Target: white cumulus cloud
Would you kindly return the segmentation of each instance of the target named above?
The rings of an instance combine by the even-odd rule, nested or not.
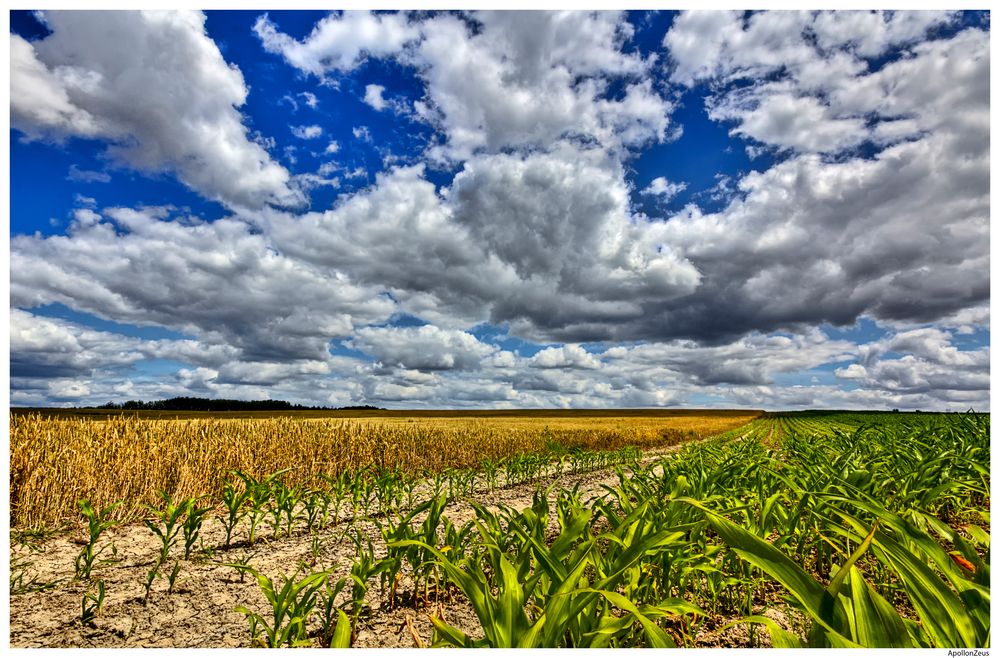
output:
[[[142,12],[130,11],[49,11],[43,17],[52,34],[33,43],[11,34],[11,123],[30,139],[80,137],[109,141],[108,154],[117,161],[144,172],[174,172],[182,182],[207,197],[234,206],[257,208],[268,203],[299,205],[304,199],[288,185],[290,176],[261,146],[249,138],[238,109],[245,103],[248,91],[239,69],[227,63],[204,29],[205,16],[199,12],[183,11]]]

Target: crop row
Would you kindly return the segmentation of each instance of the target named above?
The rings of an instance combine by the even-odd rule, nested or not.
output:
[[[435,645],[469,647],[691,647],[737,623],[751,627],[750,644],[831,647],[981,647],[989,645],[989,416],[921,416],[884,414],[859,421],[853,416],[760,419],[748,427],[682,449],[655,462],[637,463],[635,450],[610,453],[564,452],[558,459],[529,455],[417,480],[399,472],[373,469],[359,475],[324,478],[321,487],[285,483],[285,471],[260,479],[238,471],[223,487],[225,545],[256,542],[262,529],[275,538],[303,530],[317,541],[331,533],[354,546],[349,573],[300,564],[295,571],[270,578],[247,560],[224,563],[258,583],[268,608],[242,607],[251,644],[266,646],[350,646],[377,601],[384,610],[404,607],[431,617]],[[178,502],[165,497],[146,522],[163,546],[149,583],[164,577],[171,593],[180,561],[168,572],[171,550],[193,551],[208,507],[192,497]],[[91,572],[102,560],[101,536],[114,510],[83,507],[91,538],[78,558],[77,577],[92,583],[82,599],[80,619],[85,624],[99,614],[105,587]],[[563,470],[611,467],[617,479],[595,496],[549,484]],[[538,483],[531,505],[523,509],[477,503],[475,493],[529,481]],[[460,629],[441,613],[458,600],[473,608],[480,627]],[[475,518],[463,524],[452,523],[450,510],[462,499],[469,499]],[[783,611],[793,623],[779,624],[769,610]],[[375,525],[377,537],[364,533],[361,522]]]
[[[646,467],[619,468],[619,483],[597,499],[583,500],[575,491],[557,490],[553,506],[546,491],[539,491],[529,509],[475,507],[476,520],[457,529],[444,516],[445,498],[437,498],[382,528],[389,554],[379,562],[362,549],[350,576],[355,589],[377,574],[391,602],[403,571],[413,586],[410,605],[429,606],[428,592],[460,592],[474,609],[482,627],[474,636],[433,616],[437,644],[470,647],[646,646],[663,647],[692,644],[700,631],[716,619],[739,615],[743,622],[763,627],[773,646],[862,647],[982,647],[990,643],[988,535],[980,524],[988,524],[988,419],[972,416],[926,425],[868,427],[849,434],[834,429],[822,443],[812,435],[786,434],[775,451],[752,440],[714,442],[688,448],[680,455]],[[805,621],[800,633],[783,628],[760,612],[775,605],[793,609]],[[349,607],[354,625],[362,611],[356,595]],[[422,511],[427,513],[419,527],[413,521]]]
[[[477,610],[486,639],[478,642],[438,622],[439,643],[466,646],[666,646],[689,643],[695,630],[709,618],[738,614],[752,624],[765,626],[774,646],[963,647],[989,644],[988,490],[989,417],[971,415],[932,423],[869,425],[850,434],[833,429],[821,443],[813,435],[787,434],[774,451],[753,440],[717,442],[692,447],[651,467],[620,473],[620,483],[600,499],[586,502],[560,491],[558,509],[559,535],[553,543],[544,542],[546,508],[541,497],[530,511],[506,510],[503,524],[478,509],[479,552],[458,560],[441,553],[434,554],[452,584],[463,591]],[[808,622],[800,635],[791,632],[759,613],[769,605],[790,606]],[[780,586],[784,601],[767,599],[767,583]]]
[[[342,471],[336,475],[320,474],[308,485],[291,484],[284,479],[293,469],[285,469],[260,478],[236,470],[223,482],[221,495],[176,499],[161,491],[159,505],[146,505],[143,522],[159,545],[157,557],[145,575],[143,605],[148,604],[157,581],[167,581],[167,594],[173,593],[183,561],[221,554],[236,546],[253,546],[265,535],[270,541],[304,532],[319,546],[321,534],[336,531],[339,540],[350,539],[361,552],[365,542],[358,526],[367,520],[397,538],[409,537],[393,519],[406,511],[407,520],[426,510],[432,500],[442,510],[444,502],[571,473],[582,473],[638,460],[642,453],[634,447],[625,447],[611,451],[567,450],[555,453],[523,454],[500,460],[484,460],[474,469],[450,469],[416,476],[399,469],[366,468],[355,472]],[[107,531],[121,522],[113,517],[121,502],[97,509],[86,499],[79,501],[79,512],[86,529],[86,539],[74,563],[73,580],[87,584],[79,619],[84,624],[92,623],[101,610],[107,585],[93,576],[96,568],[122,561],[114,544],[103,539]],[[41,582],[30,576],[31,562],[24,559],[13,559],[10,577],[11,595],[53,589],[61,582]],[[363,553],[358,553],[362,564],[353,570],[366,574],[351,590],[355,623],[368,588],[367,580],[382,569],[365,571]],[[201,536],[204,524],[212,519],[224,530],[224,539],[218,546],[206,546]],[[247,562],[229,565],[256,576],[269,596],[273,593],[266,579]],[[369,568],[374,563],[371,540],[367,540]],[[344,589],[342,584],[331,593],[332,597]],[[19,533],[29,539],[32,531]]]

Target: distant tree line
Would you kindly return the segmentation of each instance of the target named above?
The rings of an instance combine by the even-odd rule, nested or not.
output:
[[[131,400],[124,402],[109,402],[96,408],[114,410],[151,410],[174,411],[208,411],[212,412],[235,411],[325,410],[382,410],[380,406],[364,405],[337,407],[309,406],[294,404],[281,400],[260,400],[252,401],[221,399],[212,399],[192,397],[177,397],[169,399],[145,402],[137,400]]]

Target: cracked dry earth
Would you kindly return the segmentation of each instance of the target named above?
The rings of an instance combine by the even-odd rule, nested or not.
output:
[[[160,546],[157,538],[140,522],[117,526],[107,531],[99,544],[114,543],[119,562],[94,566],[93,578],[106,582],[106,594],[101,614],[88,626],[80,623],[81,601],[87,589],[83,582],[73,582],[74,559],[81,549],[83,532],[79,530],[46,540],[32,547],[11,543],[11,557],[28,559],[28,574],[41,582],[62,581],[55,588],[10,596],[10,647],[153,647],[198,648],[249,647],[251,642],[248,621],[236,608],[241,605],[269,617],[270,607],[252,574],[242,578],[237,570],[224,564],[247,560],[258,571],[272,578],[293,573],[302,562],[315,572],[331,568],[333,581],[348,575],[356,552],[350,535],[356,527],[372,539],[376,559],[386,556],[386,547],[373,521],[344,521],[317,534],[323,543],[318,549],[303,528],[287,537],[272,538],[265,522],[258,529],[258,540],[252,547],[236,540],[230,548],[222,551],[225,534],[220,522],[207,518],[201,532],[203,546],[210,549],[181,562],[181,571],[170,594],[166,577],[155,580],[147,605],[143,604],[146,574],[155,562]],[[404,577],[398,587],[404,603],[390,610],[375,577],[372,581],[353,645],[361,648],[430,646],[434,631],[427,615],[435,614],[473,637],[483,637],[477,617],[461,594],[416,608],[407,593],[408,579]],[[546,481],[529,483],[476,494],[475,499],[495,511],[500,504],[519,509],[530,506],[536,486],[554,484],[568,489],[578,485],[584,500],[604,493],[602,486],[619,482],[613,468],[585,473],[567,473]],[[750,637],[745,624],[719,630],[733,619],[711,620],[694,639],[697,646],[750,646]],[[459,526],[476,515],[468,502],[454,501],[446,509],[444,515]],[[646,452],[645,463],[675,450],[677,446]],[[791,631],[791,623],[778,609],[765,612]],[[239,527],[234,537],[246,537],[246,529]],[[339,604],[349,599],[346,589],[337,600]],[[559,531],[553,513],[551,533]],[[173,548],[172,558],[183,551],[182,546]],[[313,619],[309,631],[318,631],[318,623]]]

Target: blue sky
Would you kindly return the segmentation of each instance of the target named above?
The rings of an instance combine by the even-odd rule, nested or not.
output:
[[[77,405],[189,395],[250,399],[273,398],[320,405],[373,404],[396,408],[674,406],[989,409],[989,21],[987,12],[515,12],[395,13],[253,10],[166,13],[11,12],[11,402],[15,405]]]

